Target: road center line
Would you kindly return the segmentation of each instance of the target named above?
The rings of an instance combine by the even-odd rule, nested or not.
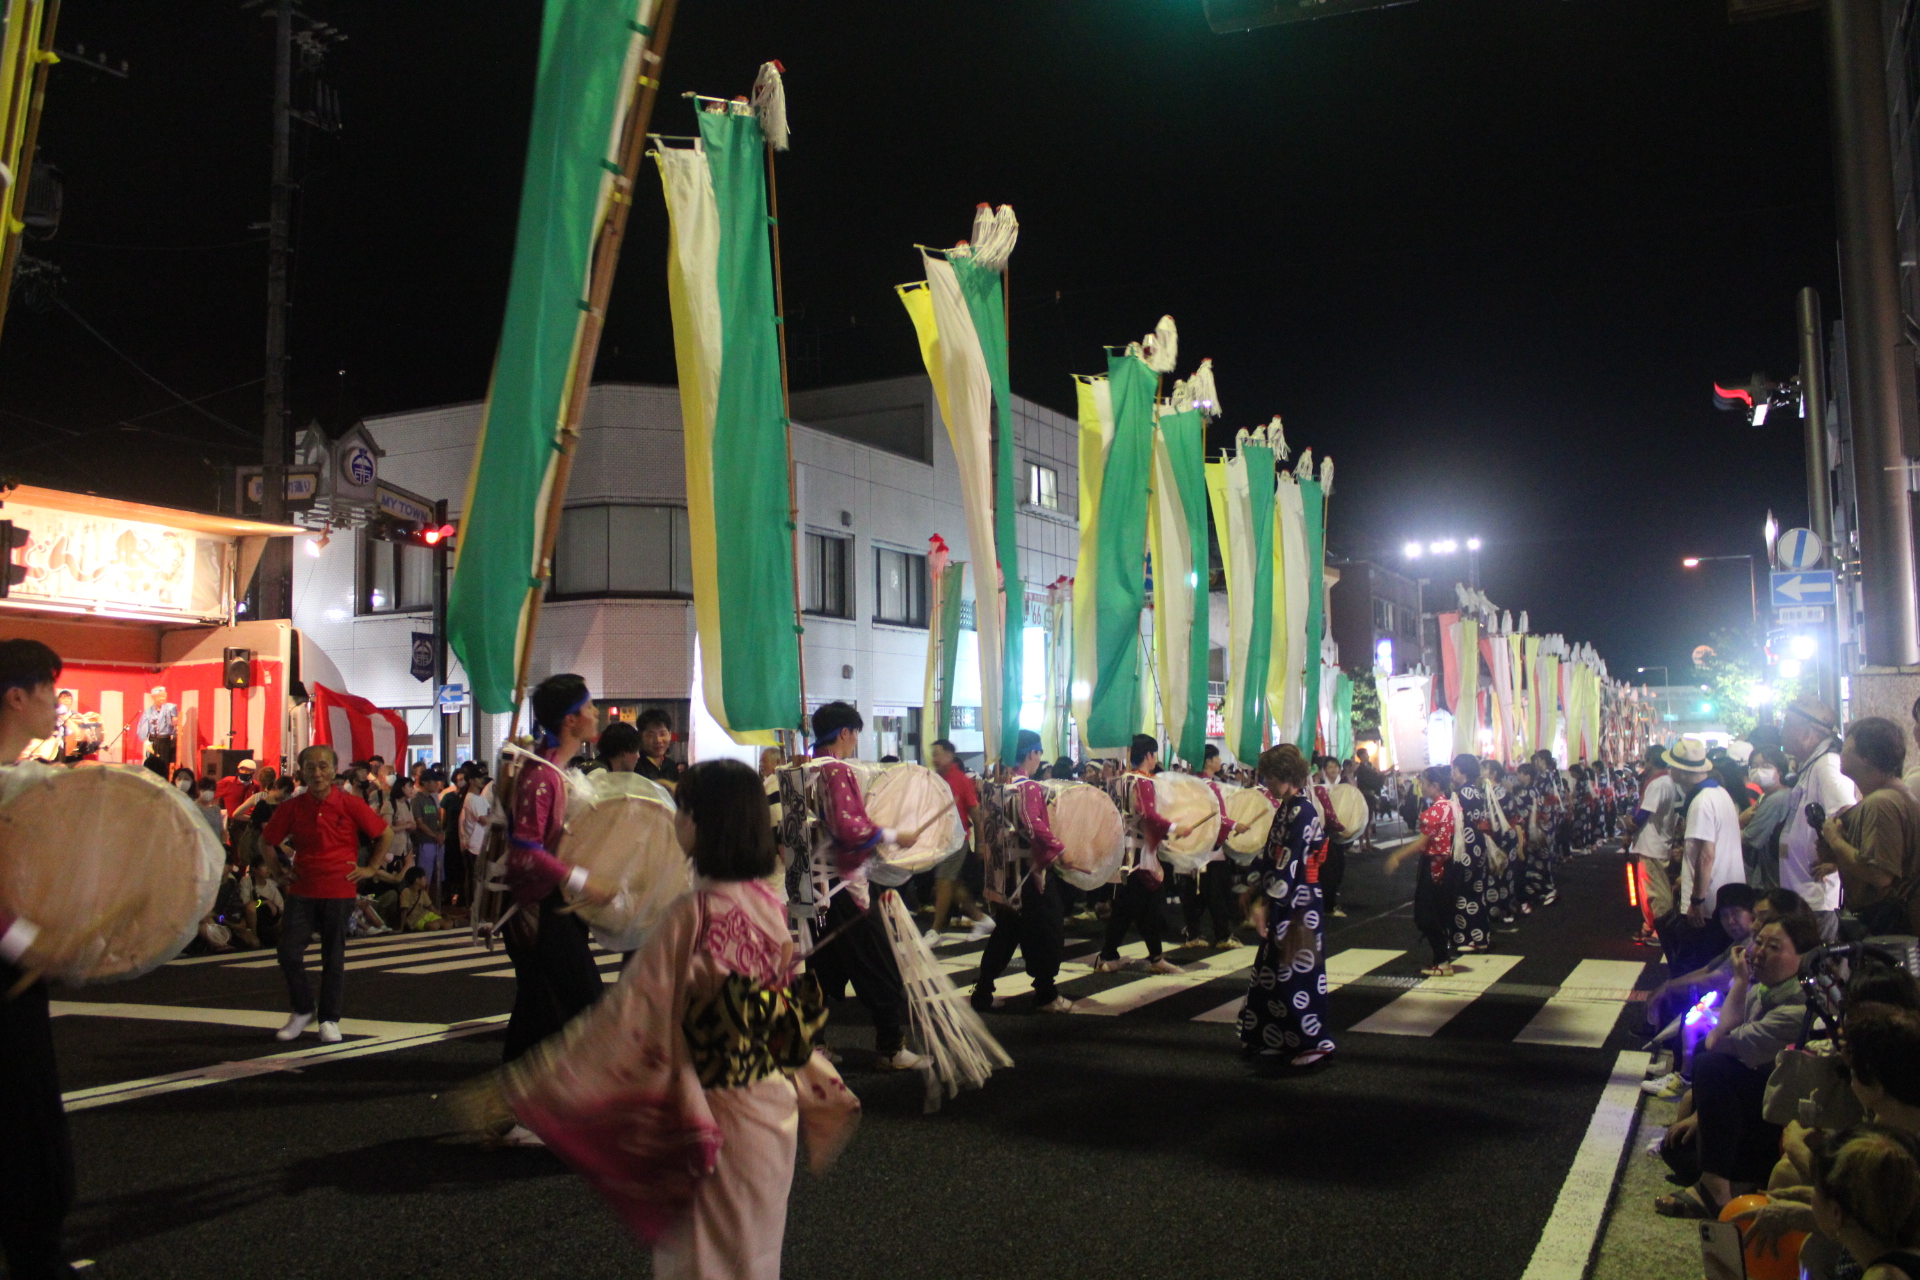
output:
[[[1651,1057],[1646,1052],[1629,1050],[1620,1052],[1522,1280],[1582,1280],[1602,1226],[1642,1094],[1639,1087]]]

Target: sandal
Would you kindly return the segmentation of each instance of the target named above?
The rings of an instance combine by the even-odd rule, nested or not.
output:
[[[1449,963],[1445,965],[1425,967],[1420,971],[1421,975],[1427,977],[1447,977],[1454,976],[1459,972],[1457,968]]]
[[[1721,1207],[1710,1204],[1707,1191],[1701,1183],[1697,1183],[1670,1194],[1659,1197],[1654,1201],[1654,1210],[1661,1216],[1680,1219],[1713,1221],[1718,1219]]]

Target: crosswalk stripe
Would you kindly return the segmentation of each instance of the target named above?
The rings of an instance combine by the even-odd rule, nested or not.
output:
[[[347,951],[350,960],[378,956],[388,956],[398,959],[405,953],[422,949],[449,948],[471,945],[465,934],[461,932],[447,936],[387,940],[358,946],[349,944]],[[218,957],[229,961],[229,967],[236,969],[270,968],[278,964],[277,954],[265,959],[235,959],[231,957]],[[318,944],[313,944],[303,953],[310,962],[318,958],[320,949]],[[196,957],[195,960],[211,960],[217,957]]]
[[[1645,961],[1631,961],[1583,959],[1557,992],[1538,1011],[1523,1031],[1515,1038],[1515,1042],[1591,1048],[1603,1048],[1645,967]]]
[[[1470,1006],[1522,958],[1516,954],[1477,954],[1454,961],[1459,972],[1451,977],[1426,979],[1353,1027],[1350,1031],[1405,1036],[1429,1037]]]
[[[1009,972],[996,979],[994,990],[996,998],[1010,998],[1030,993],[1033,988],[1033,977],[1023,970]],[[1061,984],[1093,976],[1090,968],[1082,972],[1072,973],[1065,970],[1064,965],[1078,965],[1097,956],[1097,950],[1063,959],[1063,970],[1055,982]],[[1136,942],[1121,946],[1119,954],[1123,960],[1144,959],[1147,953],[1145,942]]]
[[[1074,1002],[1073,1013],[1118,1016],[1186,989],[1245,970],[1252,965],[1257,948],[1242,948],[1208,955],[1187,967],[1187,972],[1176,974],[1155,974],[1090,995]]]
[[[1404,950],[1368,948],[1349,948],[1328,957],[1327,966],[1329,992],[1335,991],[1377,968],[1404,954]],[[1196,1016],[1193,1022],[1236,1023],[1245,1002],[1244,993],[1230,1002]],[[1246,963],[1251,966],[1254,956],[1250,954]]]

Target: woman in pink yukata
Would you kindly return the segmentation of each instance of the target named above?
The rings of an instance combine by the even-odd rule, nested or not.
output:
[[[506,1069],[499,1084],[506,1106],[599,1191],[653,1251],[653,1275],[661,1280],[777,1280],[798,1140],[805,1130],[812,1168],[820,1172],[849,1140],[860,1106],[828,1063],[813,1050],[826,1013],[817,982],[799,972],[784,902],[764,883],[777,864],[762,780],[738,760],[713,760],[689,767],[676,784],[676,833],[696,872],[695,889],[678,899],[605,997],[558,1036]]]

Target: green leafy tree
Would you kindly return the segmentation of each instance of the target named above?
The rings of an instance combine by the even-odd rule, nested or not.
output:
[[[1353,684],[1352,717],[1353,731],[1356,738],[1378,734],[1380,725],[1380,702],[1378,688],[1374,672],[1370,670],[1359,674],[1349,673]]]
[[[1713,709],[1706,714],[1721,721],[1735,737],[1744,737],[1755,729],[1762,714],[1772,716],[1775,709],[1812,690],[1812,679],[1804,675],[1794,679],[1780,678],[1749,630],[1717,630],[1693,670],[1706,689],[1703,698]]]

